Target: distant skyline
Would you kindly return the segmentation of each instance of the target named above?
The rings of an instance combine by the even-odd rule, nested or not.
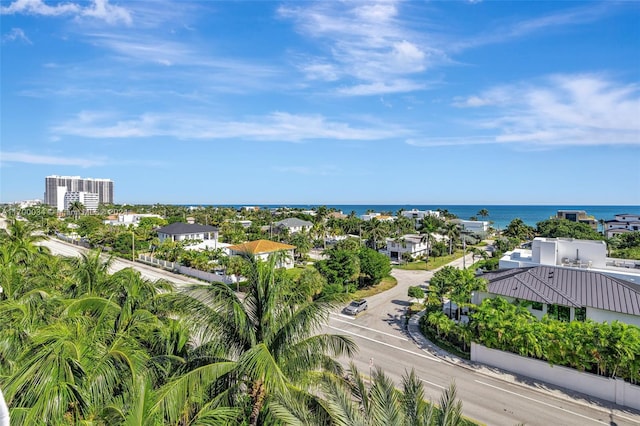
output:
[[[567,2],[537,1],[385,1],[381,2],[273,1],[94,1],[4,0],[0,3],[2,71],[0,77],[0,203],[43,197],[45,175],[75,175],[113,179],[115,203],[234,204],[600,205],[640,205],[640,1]]]

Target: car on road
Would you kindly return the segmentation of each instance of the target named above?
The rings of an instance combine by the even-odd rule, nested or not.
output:
[[[356,300],[351,302],[349,305],[344,308],[343,312],[347,314],[354,315],[354,316],[363,311],[367,310],[368,308],[368,304],[366,300],[362,299],[358,300]]]

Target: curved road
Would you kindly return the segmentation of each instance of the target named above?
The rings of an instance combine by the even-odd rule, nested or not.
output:
[[[536,425],[640,425],[640,413],[636,411],[566,391],[550,385],[511,375],[487,367],[453,363],[421,347],[407,335],[404,314],[409,305],[408,286],[425,286],[433,273],[428,271],[409,271],[394,269],[392,274],[398,281],[398,285],[388,291],[368,298],[369,309],[355,318],[334,312],[325,328],[326,332],[348,335],[359,345],[359,352],[352,360],[344,359],[345,363],[352,361],[362,373],[369,374],[371,361],[374,367],[381,367],[387,375],[399,383],[403,373],[413,368],[424,383],[426,395],[437,403],[441,392],[451,381],[455,381],[459,397],[463,402],[463,414],[488,425],[512,426],[517,424]],[[153,267],[116,258],[111,271],[133,266],[147,279],[167,279],[178,286],[203,282]],[[55,240],[49,240],[41,243],[50,248],[52,253],[67,256],[77,256],[86,249]],[[461,267],[463,260],[459,259],[449,265]],[[471,265],[471,255],[467,255],[466,265]]]

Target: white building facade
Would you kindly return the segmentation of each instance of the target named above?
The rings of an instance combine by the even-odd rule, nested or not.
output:
[[[77,202],[82,203],[86,212],[93,212],[97,211],[99,204],[99,195],[96,193],[69,191],[64,192],[64,210],[68,210],[72,203]]]
[[[634,214],[619,214],[614,216],[614,220],[606,221],[605,224],[605,234],[608,239],[616,235],[640,231],[640,215]]]

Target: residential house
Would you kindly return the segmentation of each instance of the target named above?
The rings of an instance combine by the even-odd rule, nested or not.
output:
[[[551,238],[535,237],[531,244],[531,249],[517,249],[505,253],[498,263],[500,269],[545,265],[550,266],[555,266],[573,269],[586,269],[629,281],[636,284],[640,284],[640,261],[613,258],[607,257],[607,249],[605,241],[587,240],[581,240],[570,238]]]
[[[250,255],[264,261],[268,260],[270,255],[279,252],[284,252],[283,258],[278,262],[277,267],[289,269],[294,267],[294,251],[296,247],[288,244],[284,244],[267,240],[258,240],[227,247],[228,255]]]
[[[361,219],[365,221],[369,221],[374,218],[380,221],[394,221],[395,217],[394,216],[386,215],[376,212],[370,212],[372,213],[367,213],[360,216]]]
[[[412,209],[410,210],[405,210],[401,212],[401,215],[410,219],[414,219],[416,222],[425,218],[429,216],[440,217],[440,212],[431,210],[424,210]]]
[[[640,231],[640,215],[634,214],[618,214],[614,216],[614,220],[610,220],[605,222],[605,234],[608,239],[616,235],[624,234],[626,233]]]
[[[490,223],[489,221],[461,220],[463,219],[452,219],[451,222],[458,224],[461,229],[466,232],[478,234],[482,234],[489,231]]]
[[[309,231],[312,227],[314,223],[307,221],[303,220],[293,217],[295,218],[288,218],[274,223],[275,228],[277,231],[288,230],[289,234],[293,234],[299,232],[304,232]]]
[[[157,231],[160,242],[168,239],[172,241],[181,241],[194,240],[211,241],[215,247],[218,239],[218,228],[213,226],[190,223],[185,223],[177,222],[158,229]]]
[[[488,282],[487,291],[473,294],[473,303],[480,304],[483,299],[500,296],[510,301],[530,302],[529,311],[539,319],[546,314],[558,319],[571,320],[582,320],[589,319],[599,322],[610,322],[616,320],[640,327],[640,287],[628,281],[590,270],[549,266],[548,265],[500,270],[481,274]]]
[[[396,239],[392,238],[386,238],[386,249],[380,251],[394,261],[399,261],[403,259],[405,255],[405,253],[411,256],[412,259],[427,254],[427,250],[429,246],[426,239],[426,235],[408,234]]]
[[[162,216],[157,214],[146,214],[129,213],[125,214],[111,215],[106,219],[108,220],[103,220],[104,224],[118,226],[130,226],[128,225],[138,226],[141,219],[144,218],[157,218],[162,219]]]
[[[560,219],[565,219],[573,222],[584,223],[590,226],[592,229],[597,230],[598,225],[598,221],[594,217],[589,215],[583,210],[558,210],[556,217]]]

